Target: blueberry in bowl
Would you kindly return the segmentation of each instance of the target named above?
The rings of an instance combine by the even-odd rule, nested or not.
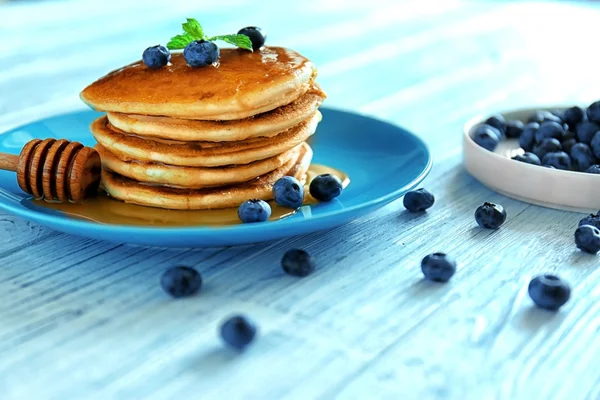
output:
[[[525,152],[524,154],[520,154],[513,157],[512,159],[518,161],[534,165],[539,166],[541,165],[541,161],[539,157],[535,154],[530,152]]]
[[[481,125],[474,130],[473,136],[473,140],[480,146],[490,151],[494,151],[500,142],[502,134],[499,130],[489,125]]]
[[[542,165],[549,167],[553,167],[560,170],[571,170],[571,159],[569,155],[564,152],[561,151],[557,152],[547,153],[542,160]]]
[[[545,121],[540,124],[540,126],[535,136],[536,142],[540,142],[544,139],[555,138],[553,139],[561,140],[565,134],[565,130],[562,124],[555,121]]]
[[[586,170],[586,173],[596,174],[600,174],[600,165],[596,164],[591,166]]]
[[[519,120],[511,120],[506,123],[506,136],[509,138],[520,138],[525,126],[523,122]]]
[[[524,128],[519,140],[520,147],[527,152],[532,152],[535,144],[535,138],[536,134],[540,127],[539,123],[536,122],[532,122],[527,124]]]
[[[584,143],[576,143],[572,148],[570,152],[572,163],[573,168],[578,171],[583,172],[587,171],[591,166],[595,164],[596,158],[592,152],[591,147]]]
[[[540,141],[536,142],[533,149],[533,153],[538,156],[539,159],[542,160],[546,154],[551,153],[558,152],[562,150],[562,146],[558,139],[554,138],[545,138]]]

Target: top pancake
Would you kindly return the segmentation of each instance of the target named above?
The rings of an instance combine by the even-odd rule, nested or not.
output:
[[[316,69],[308,59],[291,50],[278,47],[266,47],[255,52],[239,49],[222,48],[219,63],[200,68],[192,68],[187,65],[181,53],[173,53],[170,65],[157,69],[149,69],[140,61],[110,73],[84,89],[81,95],[82,100],[96,110],[132,114],[166,116],[185,119],[216,120],[232,120],[241,119],[269,111],[292,102],[300,97],[310,89],[316,75]]]

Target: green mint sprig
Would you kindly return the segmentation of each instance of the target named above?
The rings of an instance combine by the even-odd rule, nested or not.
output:
[[[197,40],[215,41],[220,40],[246,50],[253,51],[252,44],[248,36],[240,34],[222,35],[210,37],[205,35],[201,25],[195,18],[187,18],[187,20],[182,26],[184,33],[174,36],[167,44],[167,48],[170,50],[176,50],[183,49],[190,43]]]

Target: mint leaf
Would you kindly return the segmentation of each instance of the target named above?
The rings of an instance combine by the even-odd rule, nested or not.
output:
[[[183,49],[190,43],[196,40],[193,36],[188,33],[184,33],[184,34],[174,36],[167,44],[167,48],[170,50],[174,50]]]
[[[183,31],[191,36],[196,40],[200,40],[205,38],[202,26],[196,19],[192,18],[187,18],[187,22],[182,24]]]
[[[240,34],[233,34],[229,35],[223,35],[211,37],[205,40],[213,41],[220,40],[236,46],[240,48],[248,50],[253,51],[252,44],[248,36]]]

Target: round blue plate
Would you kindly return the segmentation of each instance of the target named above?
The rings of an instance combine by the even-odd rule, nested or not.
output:
[[[311,144],[315,153],[313,162],[330,166],[342,170],[349,175],[351,182],[340,197],[331,202],[304,207],[294,215],[278,221],[219,227],[172,227],[164,228],[101,224],[70,217],[57,211],[34,205],[30,198],[18,188],[15,172],[0,171],[0,208],[20,217],[66,233],[120,243],[167,247],[202,247],[235,245],[259,242],[308,233],[341,225],[387,204],[400,197],[420,183],[431,169],[432,160],[426,145],[415,135],[399,127],[371,118],[347,112],[322,108],[323,119]],[[83,111],[54,117],[29,124],[0,135],[0,152],[18,154],[25,143],[34,138],[63,138],[92,146],[95,142],[87,126],[101,114],[91,111]]]

